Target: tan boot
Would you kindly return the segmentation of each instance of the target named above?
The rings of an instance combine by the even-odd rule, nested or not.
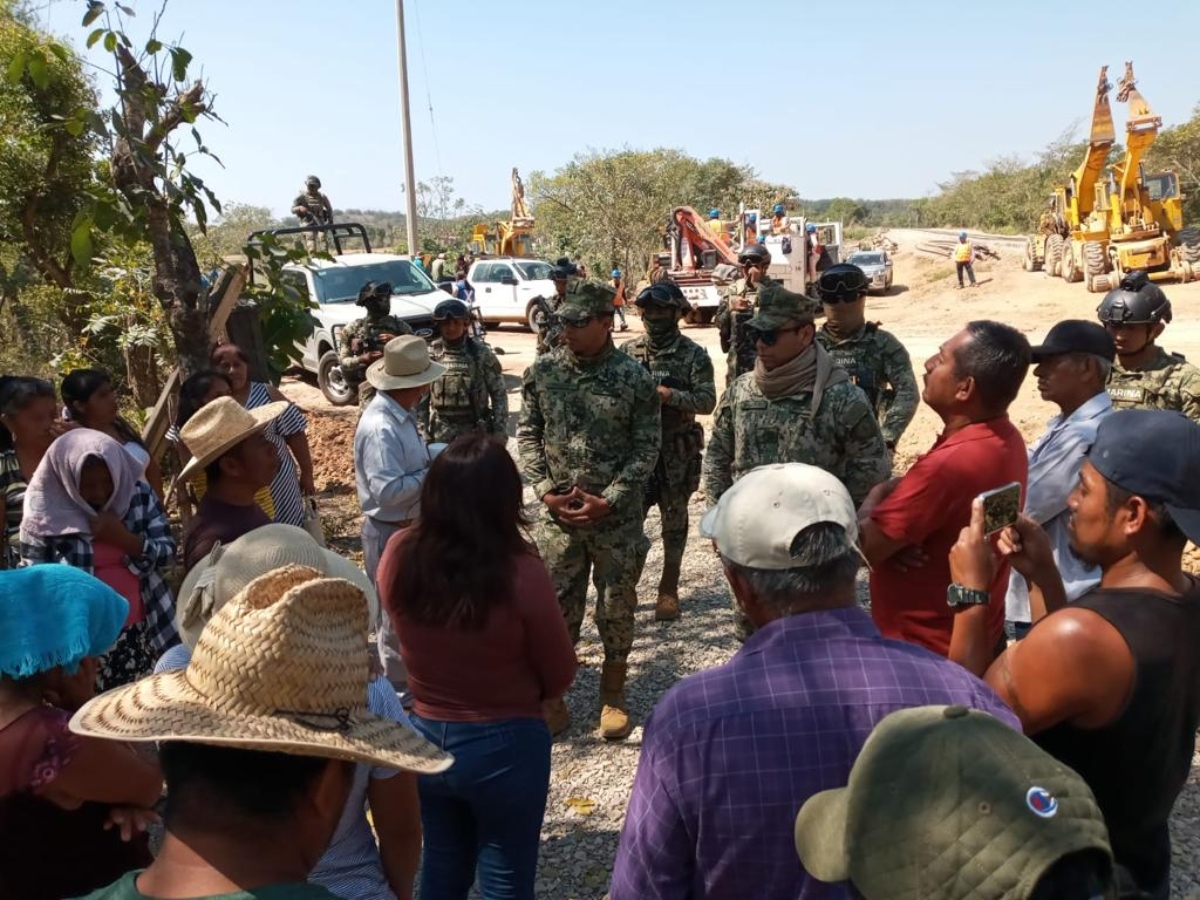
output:
[[[600,730],[601,736],[607,740],[623,740],[629,735],[632,727],[624,694],[624,690],[627,674],[627,663],[605,660],[601,675],[600,697],[601,703]]]
[[[655,621],[669,621],[678,619],[680,615],[678,592],[678,585],[680,574],[680,563],[677,559],[673,561],[665,561],[658,591],[658,596],[655,613]]]
[[[555,700],[544,701],[543,706],[543,715],[549,730],[553,736],[557,736],[565,732],[570,727],[571,721],[570,713],[563,697]]]

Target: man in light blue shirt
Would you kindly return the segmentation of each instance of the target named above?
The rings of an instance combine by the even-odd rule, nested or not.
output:
[[[383,549],[392,535],[411,524],[419,515],[419,501],[422,484],[432,459],[430,451],[418,432],[415,411],[421,399],[429,392],[429,385],[443,375],[446,367],[431,361],[424,339],[408,334],[389,341],[382,357],[367,368],[366,379],[377,391],[360,416],[354,439],[354,458],[357,493],[363,513],[362,538],[365,571],[373,584]],[[386,676],[399,693],[406,691],[407,681],[396,636],[386,612],[382,612],[376,624],[380,653]]]
[[[1115,356],[1115,344],[1104,328],[1090,321],[1065,320],[1052,327],[1042,344],[1031,349],[1040,397],[1058,406],[1061,413],[1050,420],[1047,431],[1029,447],[1029,472],[1024,513],[1041,525],[1049,537],[1068,598],[1071,602],[1100,581],[1100,568],[1087,565],[1070,551],[1067,498],[1076,484],[1083,461],[1094,440],[1100,421],[1112,411],[1112,402],[1104,387]],[[1009,639],[1020,639],[1046,610],[1031,610],[1028,586],[1024,577],[1014,570],[1011,574],[1006,600],[1006,631]]]

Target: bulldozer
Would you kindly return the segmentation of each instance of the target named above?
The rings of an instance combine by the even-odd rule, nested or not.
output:
[[[1143,269],[1152,280],[1179,280],[1187,283],[1200,275],[1200,236],[1195,229],[1184,229],[1182,219],[1182,199],[1177,173],[1170,171],[1145,173],[1143,157],[1161,129],[1163,119],[1155,114],[1137,88],[1132,63],[1126,62],[1124,75],[1118,83],[1117,100],[1128,104],[1125,151],[1121,160],[1113,164],[1098,199],[1108,215],[1109,242],[1107,248],[1107,267],[1110,278],[1089,280],[1089,290],[1103,290],[1105,281],[1117,284],[1126,272]]]
[[[512,195],[509,221],[476,224],[472,230],[472,250],[477,255],[485,256],[525,258],[533,256],[533,232],[535,221],[526,203],[524,185],[516,167],[511,170]]]
[[[1108,219],[1097,203],[1107,157],[1116,139],[1109,96],[1112,87],[1107,78],[1107,65],[1100,69],[1094,97],[1094,106],[1088,143],[1083,160],[1064,185],[1056,189],[1049,208],[1039,222],[1038,234],[1028,240],[1023,267],[1029,271],[1043,270],[1053,276],[1061,275],[1066,281],[1079,281],[1087,274],[1090,281],[1107,270],[1105,263],[1108,238]]]

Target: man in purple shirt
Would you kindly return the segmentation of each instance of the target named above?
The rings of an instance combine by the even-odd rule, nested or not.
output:
[[[610,900],[851,897],[848,885],[818,883],[804,871],[794,852],[793,825],[800,806],[814,793],[844,785],[860,749],[877,722],[895,710],[917,706],[958,704],[990,712],[1015,729],[1018,720],[987,686],[956,664],[912,644],[882,638],[868,614],[856,606],[855,576],[861,561],[857,543],[857,514],[848,492],[837,478],[814,466],[796,463],[761,467],[741,478],[701,520],[701,533],[714,540],[737,604],[758,628],[729,663],[687,678],[664,695],[646,724],[640,761],[615,863]]]

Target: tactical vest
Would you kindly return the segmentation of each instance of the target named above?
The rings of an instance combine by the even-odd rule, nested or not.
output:
[[[865,393],[872,407],[876,407],[882,386],[880,375],[869,366],[860,364],[858,352],[863,349],[870,336],[878,330],[878,323],[865,323],[863,336],[859,340],[825,347],[830,357],[842,367],[850,377],[851,381]]]
[[[462,348],[448,348],[440,362],[447,368],[445,374],[431,384],[429,401],[430,411],[448,422],[478,424],[485,420],[488,408],[485,393],[484,380],[480,367],[480,350],[472,339],[467,338]]]

